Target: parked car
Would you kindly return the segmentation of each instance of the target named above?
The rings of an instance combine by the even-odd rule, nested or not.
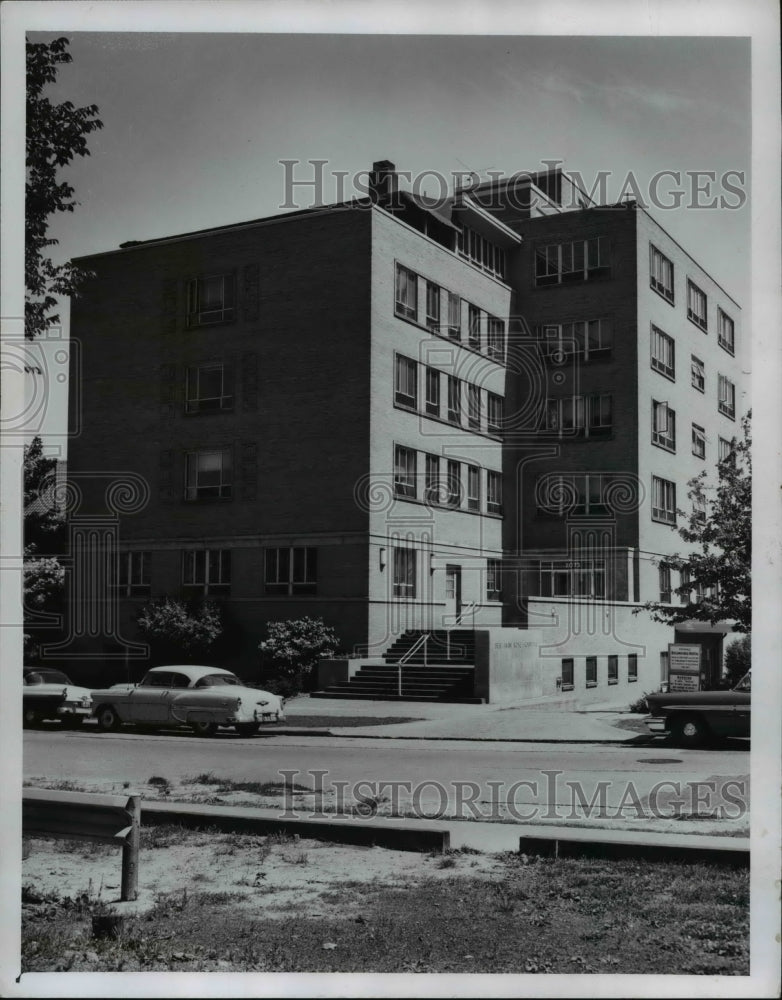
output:
[[[651,715],[645,721],[651,732],[670,735],[678,743],[684,746],[697,746],[712,737],[749,737],[751,717],[751,676],[749,672],[733,689],[692,692],[670,692],[646,695]]]
[[[23,667],[23,725],[30,726],[45,720],[61,720],[64,724],[75,728],[81,725],[91,713],[92,699],[90,689],[76,686],[62,671],[41,667]]]
[[[173,665],[151,668],[139,684],[119,684],[92,692],[93,712],[101,729],[105,731],[117,730],[124,722],[153,727],[188,726],[201,736],[212,736],[220,726],[231,726],[244,737],[256,733],[262,723],[284,719],[283,700],[275,694],[245,686],[232,672],[216,667],[193,665]]]

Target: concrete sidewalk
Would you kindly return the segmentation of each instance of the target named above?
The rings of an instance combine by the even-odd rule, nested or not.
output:
[[[620,743],[636,740],[640,734],[614,726],[617,720],[629,717],[626,711],[559,711],[547,704],[537,705],[472,705],[445,703],[391,702],[365,700],[317,699],[301,696],[286,703],[285,731],[304,735],[318,731],[296,727],[296,718],[302,716],[323,716],[334,721],[325,723],[323,729],[334,735],[360,737],[428,739],[449,739],[589,743]],[[377,725],[340,727],[339,719],[352,716],[372,718],[407,717],[415,721]]]

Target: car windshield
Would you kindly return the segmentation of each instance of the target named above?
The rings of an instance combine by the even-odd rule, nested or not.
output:
[[[241,681],[235,675],[228,673],[223,674],[215,674],[207,675],[199,679],[195,685],[195,687],[199,688],[217,686],[241,686]]]
[[[25,684],[72,684],[66,675],[59,671],[53,670],[39,670],[26,675],[25,680]]]
[[[734,690],[742,692],[751,692],[751,674],[747,673],[736,685]]]

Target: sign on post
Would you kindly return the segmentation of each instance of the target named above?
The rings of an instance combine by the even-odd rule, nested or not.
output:
[[[701,678],[701,644],[673,643],[668,645],[669,673],[669,691],[699,691]]]

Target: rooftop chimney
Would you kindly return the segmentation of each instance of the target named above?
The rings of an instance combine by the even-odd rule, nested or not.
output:
[[[387,160],[374,162],[369,184],[370,192],[373,202],[385,203],[396,200],[398,189],[398,179],[394,162]]]

